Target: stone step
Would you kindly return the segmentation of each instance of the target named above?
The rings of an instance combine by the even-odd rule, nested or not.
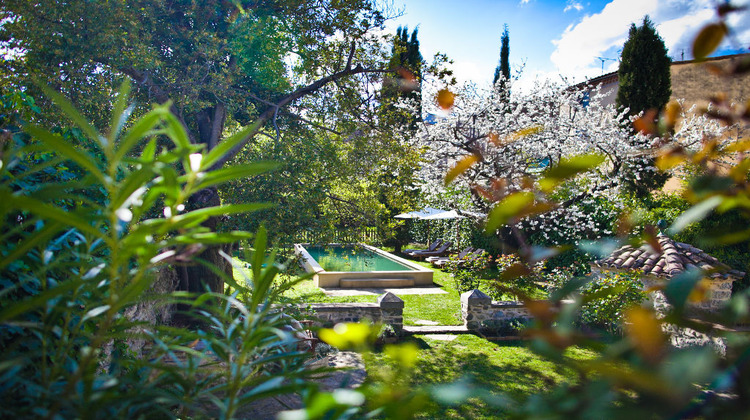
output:
[[[410,287],[414,286],[414,279],[390,278],[340,278],[339,287],[346,288],[371,288],[375,287],[379,288],[402,287]]]
[[[468,334],[469,330],[465,326],[461,325],[448,326],[442,325],[431,325],[429,326],[404,326],[403,331],[408,334],[416,334],[420,335],[429,334]]]

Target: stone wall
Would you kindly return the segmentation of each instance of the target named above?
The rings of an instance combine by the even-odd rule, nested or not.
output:
[[[528,319],[532,318],[531,314],[523,304],[519,302],[504,301],[500,302],[493,302],[489,296],[479,290],[475,289],[464,293],[461,296],[462,318],[464,322],[464,326],[469,330],[479,330],[482,326],[482,321],[499,321],[508,320],[516,318],[524,318]]]
[[[322,327],[331,327],[337,323],[348,322],[360,322],[364,320],[368,320],[374,323],[390,324],[398,334],[403,328],[403,313],[404,301],[391,292],[388,292],[378,297],[377,303],[313,303],[301,305],[300,309],[304,312],[308,311],[316,321],[315,325]]]
[[[732,285],[735,279],[731,277],[708,278],[706,284],[707,288],[706,299],[699,302],[687,302],[687,309],[696,309],[702,311],[706,311],[717,312],[726,306],[732,295]],[[669,305],[665,296],[661,291],[649,292],[649,296],[653,304],[655,309],[661,312],[666,312]],[[664,284],[665,280],[657,278],[653,276],[644,276],[642,279],[645,289],[653,288]]]

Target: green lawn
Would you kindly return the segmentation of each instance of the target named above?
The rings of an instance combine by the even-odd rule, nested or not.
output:
[[[577,377],[574,373],[544,359],[532,352],[521,342],[493,342],[471,334],[464,334],[451,341],[434,340],[424,336],[414,336],[405,340],[415,340],[420,348],[418,361],[411,377],[410,387],[446,384],[461,380],[469,380],[476,385],[492,392],[520,399],[551,388],[560,383],[574,383]],[[418,320],[435,321],[442,325],[461,325],[460,296],[454,287],[451,275],[435,268],[434,283],[449,293],[436,295],[400,295],[405,302],[404,315],[404,325],[415,325]],[[490,419],[505,418],[499,409],[477,399],[471,399],[466,403],[456,406],[446,406],[433,402],[419,415],[419,419]],[[322,290],[314,286],[312,280],[306,280],[297,284],[284,294],[284,300],[309,303],[344,302],[376,302],[377,295],[336,297],[326,296]],[[390,370],[382,368],[391,365],[392,361],[380,352],[365,353],[365,362],[371,380],[384,380],[377,375]],[[581,360],[594,358],[594,353],[583,349],[573,348],[566,352],[566,357]],[[235,270],[235,279],[244,281],[241,273]],[[428,263],[419,262],[422,266],[429,267]]]
[[[522,399],[535,393],[550,389],[561,382],[574,383],[578,377],[573,371],[565,369],[540,357],[518,342],[495,343],[474,335],[460,335],[453,341],[432,340],[424,336],[413,337],[421,348],[418,361],[414,369],[411,381],[413,387],[426,386],[434,384],[446,384],[460,380],[467,380],[494,393],[501,393],[513,398]],[[455,407],[443,406],[433,402],[417,417],[423,419],[495,419],[504,417],[499,410],[478,399],[472,399],[465,403]],[[374,380],[378,380],[377,376],[384,366],[390,365],[391,361],[381,353],[371,353],[366,355],[365,362]],[[579,348],[571,348],[564,355],[577,360],[593,359],[595,353]]]

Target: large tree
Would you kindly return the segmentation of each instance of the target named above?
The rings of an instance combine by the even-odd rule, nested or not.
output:
[[[660,111],[669,100],[671,93],[671,76],[670,69],[671,61],[665,45],[648,16],[645,16],[641,26],[631,25],[628,39],[624,45],[621,55],[621,61],[618,73],[619,87],[616,100],[617,106],[629,108],[628,115],[635,115],[653,109]]]
[[[193,1],[187,0],[146,0],[95,2],[84,0],[6,0],[0,7],[0,39],[5,47],[16,52],[14,58],[3,63],[5,73],[16,75],[15,85],[33,91],[32,78],[64,92],[80,108],[104,125],[101,115],[111,101],[113,83],[125,77],[133,79],[141,103],[171,103],[171,110],[183,125],[191,142],[212,150],[225,139],[227,123],[244,128],[244,140],[213,166],[219,168],[235,157],[270,121],[277,134],[294,103],[331,85],[346,91],[346,83],[375,83],[371,80],[386,70],[376,40],[368,31],[383,24],[384,17],[371,0],[338,1],[332,0]],[[193,266],[182,269],[183,288],[201,291],[205,284],[215,291],[223,291],[222,280],[203,267]],[[196,195],[193,206],[200,207],[219,202],[217,190],[211,189]],[[207,249],[202,258],[222,265],[216,249]],[[354,102],[362,99],[356,94],[347,101]]]

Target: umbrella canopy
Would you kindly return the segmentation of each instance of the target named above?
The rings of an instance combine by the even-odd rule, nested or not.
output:
[[[440,215],[438,214],[449,212],[445,210],[436,209],[428,207],[422,210],[409,212],[396,215],[394,218],[405,219],[425,219],[431,216]]]
[[[458,212],[454,210],[449,211],[443,211],[439,213],[423,217],[422,220],[428,220],[449,219],[462,219],[466,217],[458,214]]]

